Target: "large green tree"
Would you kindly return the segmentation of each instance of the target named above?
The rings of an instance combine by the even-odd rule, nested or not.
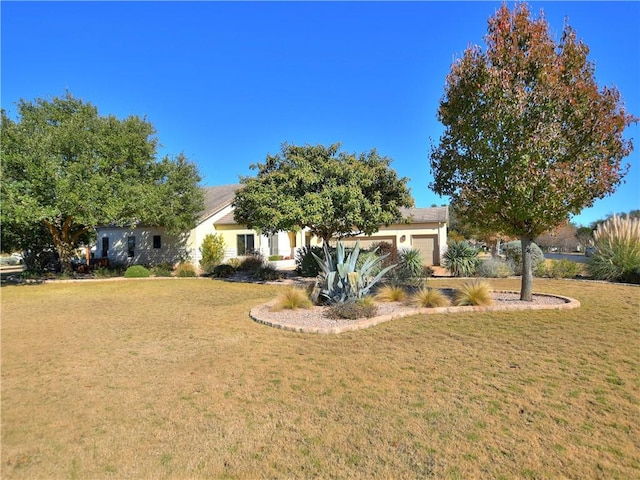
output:
[[[589,49],[566,23],[560,41],[555,41],[543,16],[533,19],[526,4],[518,2],[512,11],[504,4],[489,21],[485,49],[475,46],[469,47],[453,65],[447,77],[444,95],[439,106],[438,118],[446,128],[437,145],[432,146],[430,164],[434,179],[431,186],[437,193],[450,196],[457,206],[457,213],[477,224],[481,230],[501,232],[521,238],[523,253],[522,300],[531,301],[533,283],[530,248],[533,239],[615,190],[628,170],[620,161],[633,150],[631,141],[623,138],[624,128],[637,120],[625,110],[618,91],[613,87],[599,88],[594,78],[594,65],[587,58]]]
[[[379,155],[375,149],[358,155],[339,152],[340,144],[334,144],[328,147],[321,145],[296,146],[284,143],[279,154],[267,156],[265,162],[250,165],[258,174],[254,177],[241,177],[243,187],[236,192],[234,216],[237,222],[267,233],[274,233],[278,231],[292,231],[306,227],[326,243],[334,236],[342,237],[358,234],[371,234],[377,231],[381,225],[388,225],[402,220],[400,208],[413,206],[413,200],[406,184],[407,178],[399,178],[394,170],[390,168],[391,159]]]
[[[203,195],[198,185],[200,178],[196,167],[182,155],[156,160],[157,141],[154,128],[146,119],[134,116],[120,120],[114,116],[100,116],[96,107],[68,93],[64,96],[31,101],[21,100],[17,105],[18,118],[14,120],[3,110],[1,114],[1,167],[2,181],[0,189],[3,250],[25,249],[34,244],[34,235],[46,230],[65,270],[70,270],[72,250],[99,225],[138,226],[166,226],[168,233],[178,233],[192,227],[203,206]]]

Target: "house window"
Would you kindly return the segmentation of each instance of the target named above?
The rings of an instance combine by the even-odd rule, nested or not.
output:
[[[242,234],[237,236],[237,255],[244,255],[252,253],[254,250],[254,234]]]
[[[134,256],[135,246],[135,236],[129,236],[127,240],[128,256],[130,258]]]
[[[103,258],[107,258],[108,257],[109,243],[109,238],[107,237],[103,237],[102,240],[102,253],[101,257]]]
[[[159,235],[154,235],[153,238],[153,247],[154,249],[158,249],[161,248],[161,236]]]

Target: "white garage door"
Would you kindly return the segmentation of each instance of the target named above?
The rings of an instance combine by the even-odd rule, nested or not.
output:
[[[422,236],[411,236],[411,243],[412,247],[418,250],[422,253],[423,261],[426,266],[439,265],[439,248],[437,235],[426,235]]]

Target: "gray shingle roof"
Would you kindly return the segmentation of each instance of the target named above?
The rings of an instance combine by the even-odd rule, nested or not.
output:
[[[411,219],[411,223],[419,223],[448,222],[448,207],[444,206],[445,207],[416,208],[401,208],[401,210],[403,217]]]
[[[241,187],[241,184],[232,184],[230,185],[215,186],[209,187],[203,187],[205,208],[199,218],[199,223],[232,203],[237,189]]]
[[[243,186],[240,184],[232,184],[230,185],[204,187],[205,199],[205,208],[199,220],[202,221],[231,204],[234,198],[236,190]],[[448,207],[442,207],[418,208],[400,208],[404,218],[409,218],[412,223],[427,223],[448,222]],[[215,223],[222,224],[235,224],[233,217],[233,211],[220,219]]]

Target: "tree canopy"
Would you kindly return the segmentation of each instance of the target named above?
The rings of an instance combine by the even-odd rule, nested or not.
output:
[[[254,177],[241,177],[243,187],[236,192],[234,217],[237,222],[267,233],[282,231],[293,231],[306,227],[326,243],[330,238],[375,233],[381,225],[388,225],[402,220],[400,208],[413,206],[413,200],[406,184],[407,178],[399,178],[394,170],[390,168],[391,159],[379,155],[375,149],[358,155],[339,152],[341,144],[334,144],[328,147],[321,145],[294,146],[285,143],[281,147],[281,152],[275,155],[267,155],[265,162],[250,165],[258,174]]]
[[[100,116],[96,107],[67,93],[62,97],[18,102],[18,118],[14,121],[2,109],[1,122],[2,183],[0,188],[3,250],[21,249],[33,243],[33,232],[45,227],[65,269],[69,270],[71,251],[99,225],[137,226],[165,226],[170,234],[194,227],[198,213],[203,209],[203,195],[198,185],[200,178],[196,167],[181,154],[174,159],[166,157],[158,161],[156,157],[157,141],[154,126],[144,118],[130,116],[121,120],[112,115]]]
[[[587,58],[589,50],[567,23],[558,42],[551,37],[548,25],[543,16],[533,20],[526,4],[518,3],[511,12],[505,4],[489,20],[485,51],[477,46],[469,47],[453,65],[446,79],[445,91],[438,110],[438,118],[446,128],[438,144],[431,147],[430,164],[434,179],[431,186],[438,194],[450,196],[461,216],[472,220],[480,230],[498,232],[520,237],[523,247],[524,269],[521,298],[531,300],[532,277],[527,250],[533,238],[554,227],[616,189],[629,169],[621,161],[632,151],[632,142],[623,138],[624,127],[637,120],[625,110],[618,90],[614,87],[599,88],[594,78],[594,65]]]

